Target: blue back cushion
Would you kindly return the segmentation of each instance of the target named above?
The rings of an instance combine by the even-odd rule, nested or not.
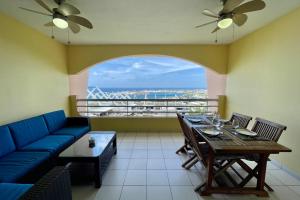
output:
[[[53,132],[58,130],[64,127],[66,123],[66,118],[65,114],[63,110],[58,110],[53,112],[47,113],[43,115],[46,122],[48,128],[50,132]]]
[[[34,186],[31,184],[24,184],[6,183],[0,183],[0,199],[11,200],[16,200],[18,199],[30,189],[30,188]]]
[[[10,129],[15,142],[17,148],[19,149],[26,145],[31,143],[49,134],[46,124],[43,117],[42,116],[39,116],[35,117],[16,122],[8,125]]]
[[[11,152],[15,151],[16,148],[12,137],[8,127],[6,126],[1,126],[0,129],[0,157],[1,157]]]

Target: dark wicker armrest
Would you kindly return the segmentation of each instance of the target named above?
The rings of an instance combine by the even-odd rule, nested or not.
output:
[[[60,167],[56,167],[49,172],[44,176],[36,183],[35,182],[34,186],[21,197],[20,200],[72,200],[72,196],[70,178],[69,172],[67,168],[62,166]]]
[[[65,125],[70,126],[89,126],[90,128],[90,119],[87,117],[68,117],[67,120],[67,124]]]

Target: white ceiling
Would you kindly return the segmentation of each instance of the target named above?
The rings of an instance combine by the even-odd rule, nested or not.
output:
[[[83,28],[81,32],[77,34],[70,33],[70,39],[73,44],[213,44],[217,35],[209,33],[214,29],[215,25],[213,24],[196,30],[193,26],[212,21],[212,19],[201,14],[202,10],[208,8],[217,12],[221,5],[219,0],[68,0],[68,2],[79,8],[82,12],[81,16],[88,18],[94,24],[94,29],[90,30]],[[235,40],[263,26],[281,16],[286,14],[300,6],[300,0],[265,0],[267,5],[265,9],[261,11],[250,13],[248,22],[242,28],[235,28]],[[50,36],[51,36],[51,28],[47,28],[42,25],[51,20],[49,17],[27,12],[19,9],[20,6],[44,12],[43,8],[38,5],[34,0],[1,0],[0,5],[0,11],[12,16],[24,23]],[[220,31],[218,35],[219,43],[229,43],[233,41],[233,28]],[[61,42],[66,43],[67,39],[67,31],[55,29],[55,37]],[[50,7],[56,7],[52,0],[44,0]]]

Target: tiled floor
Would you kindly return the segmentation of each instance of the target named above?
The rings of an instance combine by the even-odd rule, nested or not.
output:
[[[181,166],[182,162],[187,158],[183,155],[179,155],[175,154],[176,149],[183,144],[183,137],[178,133],[118,133],[118,153],[112,160],[107,171],[105,173],[103,179],[103,186],[99,189],[95,189],[93,185],[77,186],[73,186],[73,199],[78,200],[173,200],[191,200],[214,199],[265,199],[250,195],[245,196],[235,195],[213,195],[209,197],[202,197],[193,191],[193,187],[203,182],[205,176],[205,172],[200,164],[198,164],[190,170],[184,170]],[[272,200],[296,200],[300,199],[300,181],[269,162],[266,181],[272,186],[275,191],[269,193]],[[253,179],[248,185],[256,185]]]

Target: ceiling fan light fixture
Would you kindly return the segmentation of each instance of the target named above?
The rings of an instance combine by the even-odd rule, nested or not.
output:
[[[58,13],[55,13],[53,16],[53,20],[52,20],[55,26],[61,29],[65,29],[68,28],[68,23],[66,17]]]
[[[232,18],[225,18],[221,20],[220,20],[217,25],[218,25],[219,28],[224,29],[228,28],[233,22]]]

